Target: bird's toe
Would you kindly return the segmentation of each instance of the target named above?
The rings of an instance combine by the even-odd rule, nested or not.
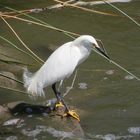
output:
[[[76,110],[70,110],[63,115],[65,116],[70,116],[76,119],[76,120],[80,121],[80,117],[79,116],[75,111]]]

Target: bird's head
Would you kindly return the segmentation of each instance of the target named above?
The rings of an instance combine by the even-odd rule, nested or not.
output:
[[[76,41],[73,42],[76,42],[74,43],[80,47],[81,46],[83,46],[89,49],[97,51],[99,53],[108,59],[110,59],[104,48],[102,44],[100,45],[102,46],[99,46],[96,40],[93,36],[87,35],[83,35],[81,36],[74,40]]]

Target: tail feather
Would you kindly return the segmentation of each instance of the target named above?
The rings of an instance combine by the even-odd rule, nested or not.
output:
[[[40,85],[39,85],[37,80],[35,76],[35,74],[33,74],[30,72],[29,72],[27,68],[24,68],[23,78],[24,84],[24,86],[29,94],[30,95],[37,96],[41,96],[45,97],[44,90],[43,92],[43,87]]]
[[[33,76],[34,75],[30,72],[29,72],[27,68],[24,68],[23,76],[24,86],[26,89],[27,89],[31,82],[31,80]]]

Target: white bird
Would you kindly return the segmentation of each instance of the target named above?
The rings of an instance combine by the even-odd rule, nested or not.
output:
[[[45,96],[45,94],[43,90],[43,88],[51,85],[54,92],[58,101],[63,103],[68,111],[68,108],[65,103],[62,97],[60,92],[56,89],[56,83],[66,78],[70,77],[78,65],[80,64],[87,59],[90,54],[92,49],[95,49],[103,55],[108,58],[109,58],[104,49],[100,48],[95,38],[89,35],[83,35],[77,38],[73,41],[66,43],[61,46],[52,53],[41,68],[33,75],[32,76],[26,71],[23,76],[24,76],[24,84],[27,89],[28,93],[38,96]]]

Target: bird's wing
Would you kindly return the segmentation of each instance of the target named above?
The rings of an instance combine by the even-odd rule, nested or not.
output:
[[[73,53],[71,45],[72,42],[70,42],[63,45],[53,52],[42,67],[40,69],[37,73],[36,75],[38,80],[41,82],[39,83],[43,83],[43,87],[50,85],[58,81],[65,79],[65,78],[70,76],[73,72],[77,64],[77,62],[73,57]]]

